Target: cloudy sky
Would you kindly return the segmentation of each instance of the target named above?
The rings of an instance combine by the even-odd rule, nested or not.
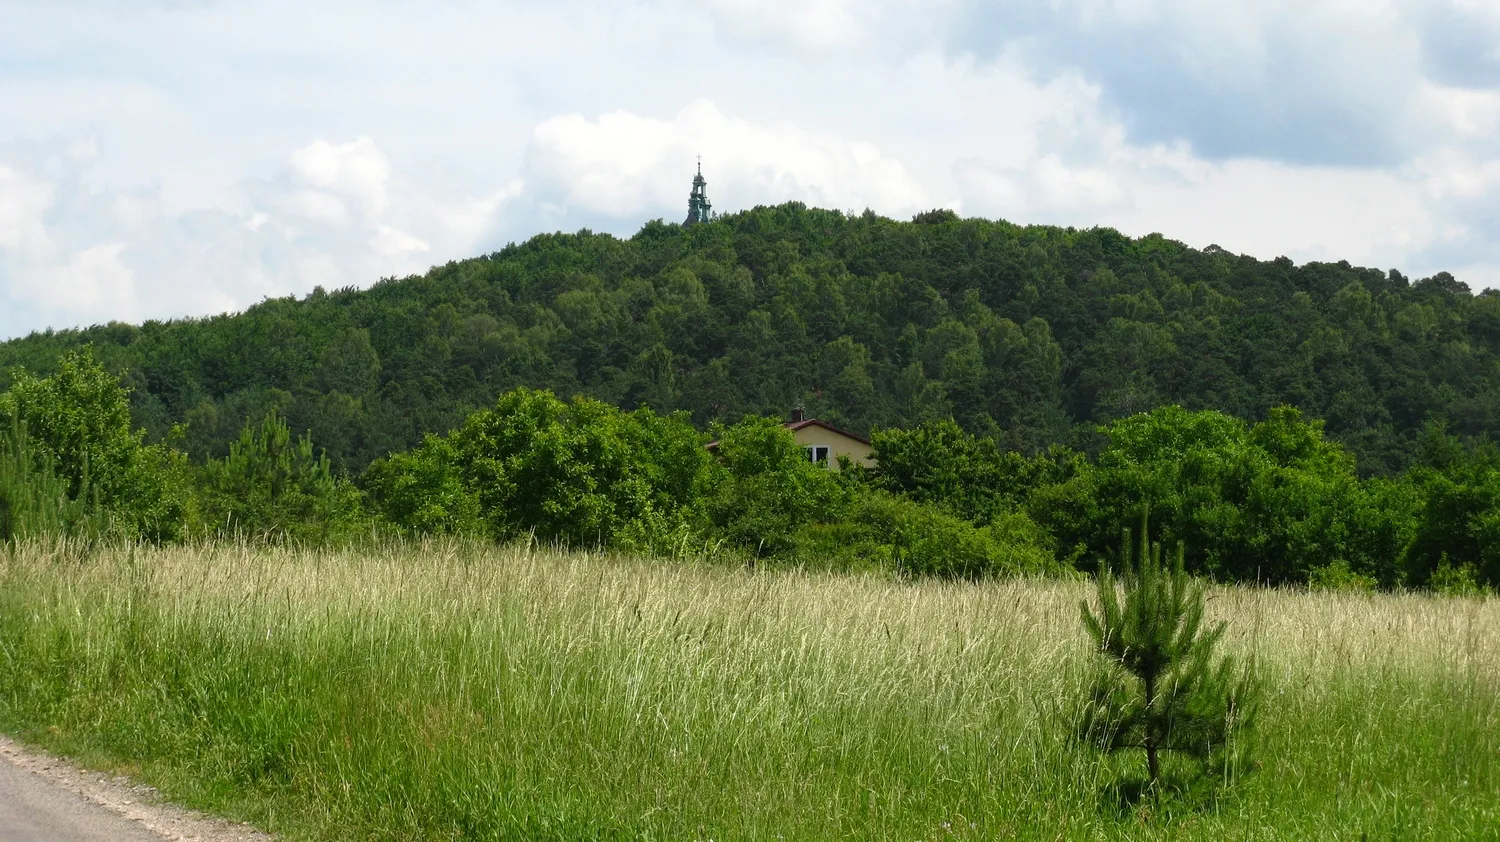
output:
[[[1267,258],[1348,260],[1419,276],[1447,269],[1476,289],[1500,285],[1500,0],[554,0],[550,2],[98,0],[0,0],[0,338],[45,328],[226,312],[271,296],[368,283],[496,249],[539,232],[586,227],[629,236],[647,219],[681,220],[697,153],[718,211],[789,200],[903,218],[928,207],[952,207],[964,215],[1147,232]]]

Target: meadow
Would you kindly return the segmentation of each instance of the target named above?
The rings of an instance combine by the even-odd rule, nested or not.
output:
[[[23,543],[0,554],[0,730],[101,769],[125,772],[160,788],[168,797],[297,839],[638,839],[642,840],[939,839],[1500,839],[1500,599],[1217,587],[1210,593],[1210,615],[1228,621],[1227,650],[1255,658],[1265,691],[1255,764],[1219,794],[1129,803],[1119,785],[1142,765],[1138,756],[1103,758],[1069,741],[1069,717],[1093,669],[1078,603],[1091,592],[1085,581],[996,579],[977,584],[737,567],[449,541],[316,552],[231,545],[80,552],[58,544]]]

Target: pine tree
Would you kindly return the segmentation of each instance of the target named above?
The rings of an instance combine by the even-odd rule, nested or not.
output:
[[[71,492],[69,479],[54,470],[50,454],[37,449],[30,440],[23,422],[13,419],[8,430],[0,429],[0,543],[39,537],[55,538],[65,536],[97,538],[105,526],[95,490],[89,485],[86,459],[77,495]]]
[[[1226,628],[1223,623],[1207,626],[1204,621],[1206,588],[1183,572],[1183,547],[1179,543],[1169,564],[1163,561],[1161,544],[1150,543],[1144,514],[1136,541],[1125,529],[1121,552],[1121,575],[1119,581],[1103,566],[1097,579],[1099,611],[1094,613],[1086,600],[1081,605],[1083,622],[1104,661],[1079,718],[1079,735],[1084,741],[1108,753],[1132,748],[1145,751],[1150,791],[1158,793],[1162,775],[1162,753],[1177,752],[1200,760],[1204,773],[1228,782],[1247,759],[1258,704],[1253,664],[1238,670],[1233,658],[1214,654]]]
[[[201,488],[203,512],[209,523],[229,534],[266,539],[286,539],[322,543],[352,528],[359,515],[359,493],[346,481],[334,475],[327,455],[316,452],[309,434],[294,439],[284,418],[273,409],[259,424],[247,423],[226,457],[208,461],[203,467]]]

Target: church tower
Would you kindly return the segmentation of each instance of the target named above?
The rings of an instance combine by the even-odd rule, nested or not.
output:
[[[688,212],[684,225],[690,225],[701,222],[708,222],[711,218],[711,204],[706,194],[706,182],[701,172],[701,156],[699,156],[698,165],[698,171],[693,180],[689,201]]]

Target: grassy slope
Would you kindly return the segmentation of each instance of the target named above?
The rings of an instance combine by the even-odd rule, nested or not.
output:
[[[179,799],[298,838],[972,839],[1358,839],[1489,838],[1500,830],[1500,602],[1220,590],[1210,605],[1232,622],[1229,645],[1244,652],[1255,641],[1268,690],[1258,770],[1220,801],[1157,813],[1119,807],[1109,794],[1115,768],[1066,745],[1065,713],[1083,684],[1088,656],[1077,617],[1078,584],[1002,582],[968,586],[706,568],[441,544],[363,554],[299,555],[235,549],[116,553],[79,565],[31,548],[0,560],[0,729],[89,761],[136,773]]]

